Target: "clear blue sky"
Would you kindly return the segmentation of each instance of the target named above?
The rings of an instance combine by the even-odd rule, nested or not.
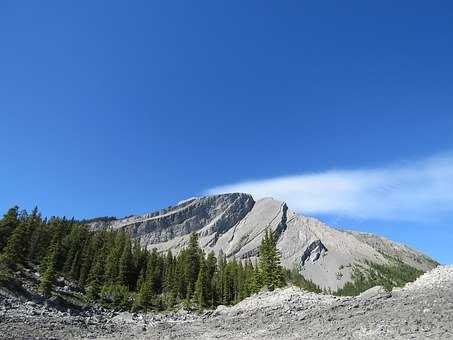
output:
[[[82,217],[105,215],[121,216],[151,211],[224,184],[339,169],[377,168],[409,159],[422,159],[453,150],[453,3],[449,1],[323,1],[132,1],[0,1],[0,207],[2,211],[15,204],[28,209],[37,204],[45,215],[64,215]],[[453,262],[451,213],[448,217],[434,223],[355,218],[341,219],[340,224],[350,228],[372,231],[415,246],[443,262]],[[324,219],[335,222],[339,216],[329,215]]]

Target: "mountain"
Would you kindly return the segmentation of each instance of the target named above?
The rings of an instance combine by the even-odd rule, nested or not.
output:
[[[322,288],[334,290],[342,288],[346,283],[354,281],[358,272],[364,272],[381,267],[402,263],[421,271],[427,271],[438,265],[434,260],[408,247],[375,235],[337,229],[328,226],[315,218],[299,215],[289,209],[286,203],[269,198],[254,200],[251,195],[242,193],[233,193],[189,199],[157,212],[115,220],[98,218],[88,224],[92,229],[105,228],[122,229],[134,238],[140,240],[141,245],[150,249],[155,248],[160,251],[171,250],[176,253],[187,245],[191,232],[198,232],[201,247],[206,251],[223,252],[229,258],[235,257],[242,260],[249,258],[253,261],[259,256],[259,246],[264,232],[267,227],[271,228],[276,234],[283,265],[290,269],[297,267],[304,277]]]

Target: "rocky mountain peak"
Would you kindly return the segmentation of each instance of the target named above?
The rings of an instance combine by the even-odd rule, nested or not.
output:
[[[231,193],[187,199],[177,204],[155,212],[111,221],[98,221],[91,224],[92,229],[104,227],[124,230],[134,238],[139,239],[142,246],[163,251],[171,250],[176,253],[186,246],[192,232],[198,232],[201,247],[207,252],[213,251],[217,253],[221,251],[229,258],[256,260],[259,255],[259,247],[266,228],[270,228],[277,236],[277,246],[281,254],[283,265],[290,269],[297,267],[304,276],[323,288],[338,289],[351,280],[354,266],[366,267],[367,263],[388,264],[390,258],[394,258],[413,267],[424,271],[434,268],[437,263],[416,251],[383,238],[371,235],[335,229],[312,217],[301,216],[290,210],[286,203],[270,198],[266,198],[255,201],[251,195],[243,193]]]

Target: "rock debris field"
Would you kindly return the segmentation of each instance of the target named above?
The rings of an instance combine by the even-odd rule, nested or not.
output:
[[[421,276],[417,281],[388,293],[382,287],[375,287],[356,297],[340,297],[310,293],[291,287],[269,292],[262,292],[246,299],[232,307],[219,306],[216,310],[208,311],[201,315],[183,310],[164,314],[147,314],[117,313],[99,310],[87,310],[76,315],[70,311],[62,311],[49,303],[42,305],[31,302],[22,302],[17,298],[0,293],[0,338],[70,339],[75,338],[125,339],[133,337],[137,339],[453,339],[453,266],[441,266]]]

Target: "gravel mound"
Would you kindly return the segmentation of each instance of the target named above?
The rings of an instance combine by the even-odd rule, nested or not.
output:
[[[85,310],[75,314],[69,310],[65,312],[57,309],[52,303],[25,302],[11,296],[0,293],[0,333],[2,338],[69,339],[77,338],[88,339],[123,339],[127,338],[148,339],[335,339],[453,339],[453,266],[445,266],[437,268],[402,288],[387,293],[382,287],[375,287],[356,297],[341,297],[310,293],[294,287],[262,292],[246,299],[233,307],[219,306],[215,311],[207,311],[202,315],[184,310],[163,314],[144,314],[117,313],[100,309]]]
[[[407,284],[402,290],[407,292],[419,290],[438,290],[442,291],[452,289],[453,281],[453,264],[448,266],[440,266],[426,273],[421,276],[415,281]]]

